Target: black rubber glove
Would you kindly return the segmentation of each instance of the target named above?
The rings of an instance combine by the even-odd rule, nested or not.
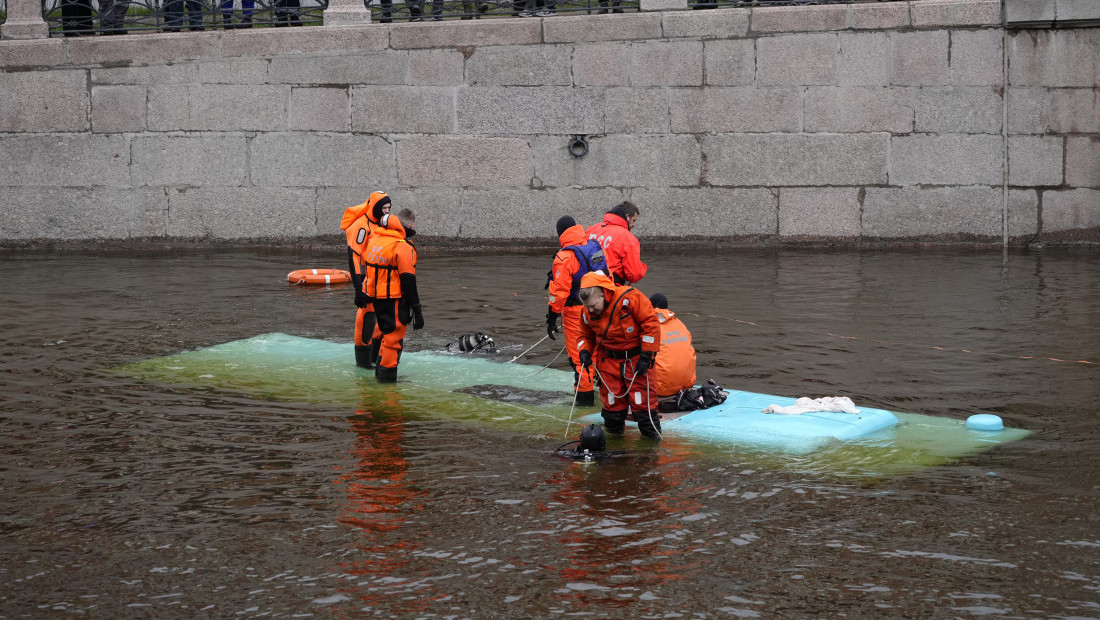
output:
[[[351,279],[354,292],[354,302],[357,308],[363,308],[372,302],[363,290],[364,279],[362,275],[352,272]],[[350,248],[349,250],[349,257],[350,255]]]
[[[552,310],[548,310],[546,320],[547,330],[547,334],[551,340],[556,340],[554,335],[557,331],[557,321],[560,315],[560,314]]]
[[[638,362],[635,367],[635,376],[644,376],[653,366],[654,360],[654,356],[653,352],[647,351],[643,351],[639,356]]]
[[[412,324],[414,331],[422,329],[424,326],[424,319],[422,313],[422,308],[420,304],[418,304],[411,307],[413,315],[413,322]]]
[[[582,369],[591,366],[593,362],[591,353],[586,350],[580,350],[579,357]]]

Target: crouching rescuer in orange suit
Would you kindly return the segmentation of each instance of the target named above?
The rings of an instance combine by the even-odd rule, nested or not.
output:
[[[391,199],[385,192],[377,191],[371,194],[366,202],[345,209],[341,222],[341,228],[346,235],[349,265],[355,296],[355,304],[357,308],[354,330],[355,359],[358,366],[372,369],[379,352],[380,342],[371,338],[376,323],[374,307],[365,290],[365,254],[371,233],[379,224],[379,220],[391,210]]]
[[[650,373],[651,379],[655,386],[662,405],[658,408],[662,411],[678,411],[676,399],[682,390],[691,390],[695,385],[697,356],[692,344],[692,337],[690,331],[676,315],[668,309],[668,299],[663,293],[655,293],[649,297],[659,321],[661,332],[661,340],[660,355]]]
[[[414,233],[415,217],[409,209],[403,209],[401,213],[384,215],[371,236],[366,252],[365,292],[373,301],[377,324],[372,337],[380,343],[380,359],[376,360],[375,375],[380,382],[391,383],[397,381],[397,370],[407,326],[411,323],[415,331],[425,326],[417,289],[415,272],[416,250],[406,238]]]
[[[655,382],[648,376],[660,347],[660,325],[650,300],[634,287],[616,285],[610,277],[592,271],[581,279],[579,296],[584,306],[581,316],[581,333],[577,346],[582,367],[595,366],[603,408],[601,412],[606,430],[612,433],[623,434],[628,413],[632,414],[643,436],[660,440],[660,419]]]
[[[609,273],[602,248],[596,240],[589,240],[584,228],[578,225],[571,216],[563,216],[556,224],[561,250],[555,255],[547,286],[548,291],[547,336],[553,340],[557,331],[557,320],[560,316],[564,333],[565,347],[574,370],[575,404],[583,406],[594,405],[593,367],[581,368],[577,343],[580,333],[582,305],[578,296],[582,277],[589,272]]]

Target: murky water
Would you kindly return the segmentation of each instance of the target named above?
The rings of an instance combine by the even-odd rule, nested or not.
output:
[[[643,292],[664,292],[695,334],[701,376],[733,388],[791,396],[842,394],[862,405],[957,418],[985,411],[1034,432],[1029,438],[946,465],[888,479],[862,480],[769,466],[750,454],[698,457],[672,441],[610,463],[585,467],[544,457],[561,440],[409,417],[398,402],[365,402],[355,410],[121,379],[109,370],[120,364],[276,331],[317,338],[350,340],[353,309],[347,288],[291,288],[284,275],[295,267],[342,267],[342,256],[246,253],[203,256],[6,255],[0,319],[0,617],[187,618],[197,617],[742,618],[1041,618],[1100,617],[1100,421],[1100,256],[1094,253],[1000,253],[759,251],[694,256],[652,255]],[[420,270],[427,328],[407,338],[409,349],[438,348],[463,333],[484,330],[511,351],[521,351],[543,336],[545,256],[422,257]],[[523,359],[529,364],[548,364],[560,348],[545,342]]]

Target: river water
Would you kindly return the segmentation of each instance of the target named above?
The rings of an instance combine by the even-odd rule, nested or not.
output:
[[[859,405],[962,419],[973,413],[994,413],[1033,434],[1023,440],[905,475],[864,479],[772,466],[739,451],[698,459],[674,442],[638,445],[631,457],[587,466],[545,457],[560,439],[414,417],[367,401],[358,408],[275,400],[200,386],[166,385],[119,377],[112,367],[270,332],[350,342],[353,308],[347,287],[289,287],[285,274],[300,267],[342,267],[344,257],[336,253],[6,254],[0,258],[6,285],[0,305],[0,618],[393,617],[454,618],[1100,618],[1100,256],[1090,252],[838,251],[759,250],[646,256],[651,268],[640,289],[666,294],[695,336],[700,376],[727,387],[786,396],[848,394]],[[420,285],[427,327],[406,339],[409,350],[439,348],[463,333],[485,331],[514,356],[542,338],[547,255],[421,256]],[[563,367],[559,341],[537,346],[522,362]]]

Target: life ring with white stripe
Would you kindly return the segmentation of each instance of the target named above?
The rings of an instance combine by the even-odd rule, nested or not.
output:
[[[289,283],[300,285],[318,285],[341,284],[351,282],[351,274],[347,271],[335,269],[301,269],[290,272],[287,277]]]

